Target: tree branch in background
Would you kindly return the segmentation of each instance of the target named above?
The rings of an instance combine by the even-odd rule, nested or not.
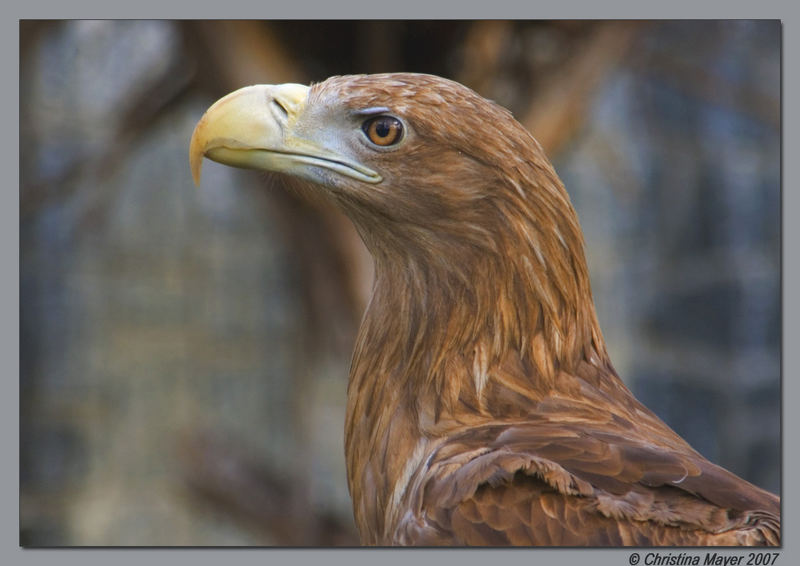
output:
[[[294,59],[278,38],[271,24],[251,21],[228,21],[224,22],[193,22],[186,25],[187,32],[198,49],[198,59],[204,61],[199,78],[201,84],[213,84],[213,89],[217,94],[230,91],[247,85],[263,83],[274,84],[289,82],[308,83],[308,76],[300,61]],[[339,213],[303,199],[300,206],[319,219],[324,228],[330,232],[327,241],[333,242],[334,252],[347,262],[342,274],[347,288],[346,296],[352,300],[351,306],[356,322],[368,300],[372,282],[372,260],[351,223]],[[316,285],[329,285],[330,281],[316,280]],[[329,295],[327,290],[316,295]],[[293,194],[290,198],[297,199]]]
[[[309,392],[330,354],[346,364],[361,312],[366,303],[372,279],[372,260],[351,223],[340,213],[298,193],[269,187],[269,183],[282,183],[281,177],[269,177],[264,190],[269,194],[270,217],[276,221],[294,260],[291,267],[304,310],[302,333],[296,342],[290,375],[284,376],[291,384],[291,406],[286,409],[296,435],[290,442],[296,447],[287,457],[296,474],[289,483],[276,480],[264,467],[235,453],[216,454],[219,445],[205,441],[195,454],[203,457],[186,468],[197,490],[234,513],[254,520],[273,533],[279,544],[296,545],[302,544],[321,545],[356,543],[342,534],[344,543],[336,542],[343,530],[332,517],[307,514],[307,510],[313,507],[308,489],[312,479],[303,476],[314,472],[314,455],[309,448],[314,432],[308,429]],[[197,80],[215,95],[248,85],[262,83],[309,82],[303,62],[295,59],[278,38],[272,25],[264,22],[193,22],[185,24],[185,34],[200,64]],[[287,520],[288,508],[305,509],[306,513]],[[205,462],[202,473],[192,469],[197,462]],[[225,470],[239,474],[230,479],[224,475]],[[344,368],[340,379],[345,383],[347,374]]]
[[[248,455],[245,447],[227,442],[203,432],[192,432],[182,439],[179,452],[183,467],[186,485],[193,497],[204,505],[211,505],[269,539],[270,543],[282,546],[358,546],[358,538],[353,524],[346,524],[330,513],[308,513],[307,502],[298,501],[298,493],[291,478],[280,477],[272,470]]]
[[[634,22],[602,22],[587,40],[585,46],[562,66],[560,70],[547,80],[543,89],[534,95],[527,110],[520,121],[537,139],[548,155],[553,156],[569,141],[585,120],[587,106],[595,89],[599,87],[603,80],[624,57],[641,24]]]

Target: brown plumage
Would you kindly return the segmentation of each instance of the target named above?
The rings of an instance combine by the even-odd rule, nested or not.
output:
[[[351,218],[375,260],[375,284],[355,346],[348,391],[345,450],[356,521],[365,545],[751,545],[780,543],[779,499],[707,461],[631,395],[612,367],[596,318],[579,224],[565,189],[537,142],[507,111],[455,82],[427,75],[387,74],[335,77],[309,88],[296,85],[247,87],[218,101],[199,122],[192,139],[191,164],[197,180],[203,156],[232,165],[278,171],[315,187]]]

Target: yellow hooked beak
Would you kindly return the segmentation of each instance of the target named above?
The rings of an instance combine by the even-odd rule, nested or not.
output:
[[[319,182],[322,168],[368,183],[380,183],[381,177],[377,172],[333,151],[326,149],[322,140],[310,139],[297,134],[295,126],[302,121],[310,87],[292,83],[279,85],[258,85],[245,87],[229,94],[217,101],[208,109],[195,128],[190,143],[190,168],[195,184],[199,184],[203,157],[231,166],[287,173]],[[303,130],[317,134],[324,131],[324,124],[321,128],[311,127],[307,124]]]

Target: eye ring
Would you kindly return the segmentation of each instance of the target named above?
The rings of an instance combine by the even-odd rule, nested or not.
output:
[[[361,128],[371,143],[380,147],[387,147],[398,143],[404,138],[404,127],[402,122],[398,119],[392,116],[386,115],[382,115],[366,119]]]

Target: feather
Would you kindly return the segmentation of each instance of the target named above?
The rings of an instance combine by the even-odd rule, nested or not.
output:
[[[457,83],[429,75],[385,74],[334,77],[315,85],[254,86],[230,94],[210,108],[193,134],[190,159],[196,178],[203,158],[290,175],[321,193],[350,217],[376,261],[374,291],[357,338],[350,376],[345,434],[348,480],[362,542],[374,545],[780,545],[780,500],[707,461],[634,397],[618,377],[609,358],[595,312],[579,223],[566,191],[535,139],[504,109]],[[377,108],[384,125],[379,131],[370,127]]]

